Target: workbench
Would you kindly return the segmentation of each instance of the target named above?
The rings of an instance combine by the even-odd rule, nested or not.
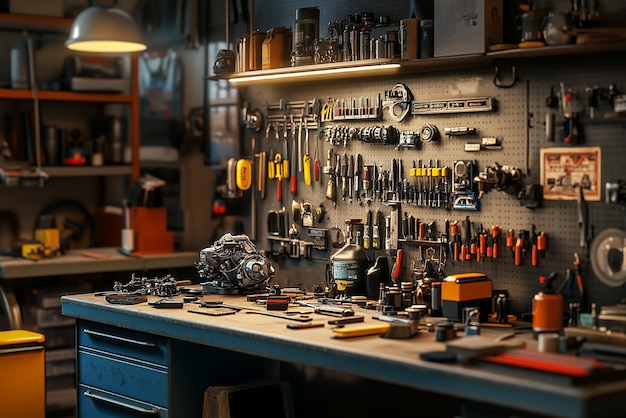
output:
[[[35,261],[19,258],[4,256],[0,256],[0,313],[3,312],[7,315],[10,329],[20,329],[22,322],[19,306],[11,286],[11,282],[22,279],[41,277],[84,275],[93,273],[128,272],[142,272],[159,269],[169,269],[193,267],[198,258],[198,253],[189,251],[164,254],[151,254],[127,256],[120,253],[116,248],[104,247],[100,248],[67,250],[65,254],[56,257]]]
[[[122,332],[136,332],[156,338],[166,338],[171,346],[180,343],[220,350],[224,357],[233,353],[274,362],[305,365],[436,394],[441,394],[464,400],[473,400],[503,408],[510,408],[532,414],[573,418],[623,416],[626,379],[614,379],[582,384],[569,384],[535,375],[514,375],[503,371],[454,363],[439,363],[420,360],[420,353],[445,350],[445,343],[437,342],[433,333],[422,332],[410,339],[393,339],[370,336],[345,339],[334,338],[327,316],[312,313],[314,322],[324,321],[325,327],[294,330],[286,328],[288,320],[260,315],[248,315],[242,310],[233,315],[209,316],[190,313],[188,309],[203,309],[187,303],[183,309],[157,309],[146,303],[125,306],[107,303],[104,298],[90,293],[62,296],[62,314],[77,318],[77,335],[90,327],[102,326]],[[249,307],[253,305],[242,296],[204,295],[202,300],[222,300],[226,303]],[[168,386],[168,399],[177,399],[178,394],[194,392],[179,382]],[[365,324],[380,323],[374,311],[362,309],[355,314],[365,314]],[[79,416],[81,409],[80,395],[85,392],[81,386],[81,350],[79,346],[78,356]],[[221,359],[212,357],[195,358],[198,367],[205,362],[219,363]],[[531,335],[526,334],[513,339],[524,338],[527,348],[537,347]],[[483,335],[497,336],[499,331],[484,327]],[[170,404],[167,417],[180,416]],[[177,358],[182,353],[173,351],[169,354]],[[364,325],[351,323],[345,327]],[[149,296],[149,301],[159,299]],[[328,416],[335,416],[329,411]]]

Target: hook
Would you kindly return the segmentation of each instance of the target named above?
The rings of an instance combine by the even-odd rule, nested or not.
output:
[[[511,80],[509,83],[505,84],[501,81],[499,68],[497,65],[495,68],[495,74],[493,80],[494,85],[499,88],[510,88],[514,86],[517,80],[516,77],[516,67],[514,66],[511,67]]]

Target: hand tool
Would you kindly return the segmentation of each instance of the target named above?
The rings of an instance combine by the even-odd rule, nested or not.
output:
[[[586,257],[588,254],[589,245],[588,234],[588,228],[589,212],[587,203],[584,196],[584,191],[582,186],[578,186],[577,204],[578,212],[578,225],[580,232],[580,236],[579,245],[582,250],[583,248],[583,255]]]
[[[324,327],[324,323],[314,323],[310,322],[312,323],[307,323],[293,324],[291,323],[286,325],[287,328],[292,329],[303,329],[320,327]]]
[[[394,284],[398,284],[399,282],[402,270],[403,255],[403,251],[402,249],[398,249],[396,253],[396,256],[394,264],[392,270],[392,281]]]
[[[370,231],[372,223],[372,214],[371,210],[368,210],[367,213],[366,218],[366,222],[364,226],[363,241],[363,248],[368,249],[370,248],[371,244]]]
[[[380,247],[379,223],[380,212],[379,208],[377,208],[373,217],[372,226],[372,248],[375,249],[379,249]]]
[[[336,306],[322,305],[318,305],[310,303],[303,301],[298,301],[298,305],[308,307],[314,309],[314,312],[318,314],[334,316],[345,317],[354,316],[354,312],[351,308],[347,307]]]
[[[389,329],[391,325],[388,323],[385,324],[371,325],[355,327],[333,328],[334,338],[347,338],[365,336],[385,334]]]
[[[335,319],[331,319],[327,321],[329,325],[343,325],[347,324],[352,323],[364,322],[364,316],[352,316],[350,317],[344,317]]]
[[[277,201],[282,202],[282,184],[283,174],[282,172],[284,167],[282,159],[282,155],[280,153],[276,153],[274,157],[274,167],[275,177],[277,181],[276,197]]]
[[[354,178],[353,182],[354,188],[354,194],[359,205],[362,205],[362,201],[360,191],[360,179],[362,167],[362,159],[361,154],[357,154],[354,166]]]
[[[300,122],[298,126],[297,145],[294,141],[294,146],[297,146],[297,152],[293,155],[297,160],[297,172],[301,174],[303,170],[302,159],[302,139],[304,120],[304,108],[303,113],[300,119]],[[292,128],[292,139],[296,140],[295,139],[295,128],[293,116],[291,120]]]
[[[318,147],[317,142],[315,148],[314,162],[313,166],[314,174],[314,181],[316,182],[320,181],[320,167],[318,157]]]
[[[323,169],[324,173],[329,175],[329,179],[327,185],[326,192],[325,194],[326,198],[334,202],[334,197],[335,193],[334,188],[334,184],[335,184],[333,176],[334,176],[334,168],[333,164],[334,160],[333,150],[332,148],[327,151],[327,160],[326,164]]]
[[[184,304],[182,300],[174,300],[167,298],[161,298],[161,299],[154,301],[152,301],[148,302],[148,305],[153,307],[156,308],[178,309],[183,308]]]
[[[274,153],[273,149],[270,149],[270,153],[268,154],[267,155],[267,162],[266,160],[267,168],[267,177],[272,180],[276,178],[275,165],[274,157]]]
[[[265,199],[266,193],[267,171],[268,167],[267,162],[267,153],[264,151],[260,151],[257,157],[257,190],[261,199]]]
[[[334,188],[335,192],[334,195],[334,199],[333,203],[336,207],[338,201],[338,197],[340,188],[340,184],[342,165],[341,157],[339,153],[335,153],[334,178],[335,183]]]
[[[573,263],[576,268],[576,281],[577,285],[580,295],[581,302],[581,306],[584,310],[586,307],[586,295],[584,291],[584,286],[582,274],[582,262],[580,258],[578,253],[574,253],[574,263]]]
[[[346,174],[348,181],[348,192],[349,202],[351,203],[353,202],[354,182],[354,156],[351,154],[348,161]]]
[[[240,158],[236,163],[236,173],[235,180],[237,188],[244,191],[249,189],[252,184],[252,163],[249,159],[245,158]]]
[[[249,314],[255,314],[269,316],[293,321],[302,322],[308,322],[312,321],[312,317],[304,315],[292,316],[284,314],[280,314],[269,311],[251,310],[247,310],[246,313]]]
[[[341,185],[342,200],[346,200],[347,192],[348,192],[347,187],[348,165],[348,158],[346,153],[344,152],[343,156],[340,163],[340,167]]]
[[[291,119],[292,146],[291,164],[290,175],[290,193],[295,196],[297,193],[296,161],[296,159],[301,173],[302,160],[297,157],[297,155],[300,151],[296,149],[295,134],[295,128],[293,117],[292,115]],[[301,137],[301,130],[302,126],[300,124],[300,135]],[[298,143],[297,147],[300,148],[300,144]],[[298,141],[300,142],[300,136]]]

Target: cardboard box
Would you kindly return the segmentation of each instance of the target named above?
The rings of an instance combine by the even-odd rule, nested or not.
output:
[[[436,0],[434,4],[434,56],[438,57],[477,54],[482,54],[487,52],[490,45],[503,43],[503,0],[478,0],[470,2],[463,0]]]
[[[131,225],[134,232],[134,249],[133,253],[142,254],[155,254],[172,253],[174,249],[174,244],[173,233],[167,230],[167,209],[163,207],[148,208],[144,207],[131,208],[130,214],[131,216]]]

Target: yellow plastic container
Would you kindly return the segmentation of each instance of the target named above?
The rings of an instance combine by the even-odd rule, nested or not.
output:
[[[46,402],[45,393],[45,336],[39,333],[23,330],[0,331],[0,368],[2,377],[0,379],[0,409],[2,418],[44,418]]]

